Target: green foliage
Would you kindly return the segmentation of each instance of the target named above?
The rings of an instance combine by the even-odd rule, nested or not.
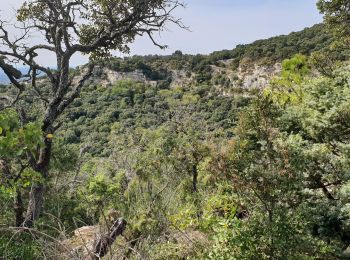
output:
[[[169,57],[150,56],[99,60],[101,74],[104,67],[123,73],[142,71],[151,84],[122,79],[110,86],[88,85],[65,113],[61,128],[54,136],[50,169],[52,178],[45,180],[50,193],[45,200],[45,213],[36,224],[36,228],[55,237],[68,236],[75,228],[86,225],[108,225],[108,211],[113,209],[129,223],[124,236],[115,243],[126,258],[161,259],[338,259],[350,242],[350,211],[349,207],[350,167],[349,148],[350,110],[350,68],[340,62],[347,53],[336,53],[331,44],[334,40],[324,29],[324,25],[317,25],[300,32],[259,41],[209,55],[187,55],[178,51]],[[0,218],[0,225],[11,223],[14,214],[11,204],[18,190],[27,194],[32,183],[43,183],[41,175],[22,163],[27,155],[34,154],[45,138],[38,124],[32,123],[21,126],[16,111],[6,110],[0,113],[0,159],[7,161],[12,172],[21,173],[19,178],[4,179],[1,171],[0,199],[4,206],[4,213]],[[232,82],[223,74],[213,76],[212,66],[248,67],[254,64],[271,64],[282,62],[282,71],[264,90],[231,89]],[[20,237],[10,246],[7,235],[0,235],[0,253],[6,249],[7,258],[40,259],[42,247],[37,241]],[[82,41],[89,43],[97,28],[89,25],[82,29],[84,33]],[[176,69],[190,80],[178,85],[171,81]],[[230,60],[231,65],[223,64],[220,60]],[[320,76],[314,70],[314,66],[326,77]],[[36,118],[34,107],[29,115]],[[227,90],[231,95],[223,95],[223,89]],[[232,75],[234,81],[238,81],[238,75]],[[327,51],[338,56],[333,59]],[[106,1],[99,1],[100,8]],[[30,15],[23,9],[23,16]]]
[[[120,133],[126,133],[133,129],[139,128],[152,129],[162,125],[180,111],[199,119],[207,121],[210,126],[210,131],[223,129],[228,133],[235,122],[235,111],[239,110],[241,105],[245,105],[251,97],[248,96],[244,97],[239,95],[232,97],[224,97],[220,95],[220,92],[206,86],[182,87],[177,87],[169,89],[160,89],[156,86],[152,86],[128,80],[123,80],[110,87],[97,87],[91,86],[76,102],[72,108],[67,111],[67,117],[71,120],[64,122],[61,130],[63,143],[75,147],[82,143],[86,146],[86,151],[93,155],[104,156],[109,156],[111,153],[111,146],[115,145],[109,142],[110,134],[113,124],[118,126]],[[227,118],[233,118],[228,121]]]
[[[36,123],[27,123],[24,127],[20,127],[19,122],[18,116],[13,110],[1,112],[0,117],[0,156],[4,158],[10,158],[14,156],[21,156],[25,152],[34,152],[36,148],[42,144],[42,134],[40,126]]]
[[[50,3],[25,0],[17,11],[17,20],[20,22],[30,22],[38,25],[38,29],[48,28],[52,24],[47,19],[52,12],[57,12],[62,11],[61,15],[66,19],[80,18],[73,27],[74,29],[70,36],[80,44],[74,47],[83,53],[89,53],[93,52],[92,57],[94,59],[104,58],[110,55],[112,51],[117,50],[126,53],[129,51],[128,44],[134,40],[137,35],[145,33],[145,29],[150,34],[150,38],[154,32],[163,29],[163,23],[169,21],[178,24],[169,17],[172,10],[182,5],[164,0],[145,2],[141,4],[131,0],[121,2],[118,0],[88,0],[83,3],[79,2],[74,2],[68,5],[65,3],[57,3],[61,8]],[[72,11],[72,7],[79,9],[79,16]],[[120,31],[120,25],[127,26],[128,30]],[[160,12],[163,14],[155,16],[153,12]],[[125,12],[125,10],[131,10],[131,12]],[[66,27],[72,28],[72,24]],[[164,45],[159,47],[165,48]],[[110,31],[108,34],[106,30]]]
[[[301,83],[303,79],[310,71],[310,69],[308,65],[307,57],[303,55],[298,54],[294,56],[292,57],[294,58],[284,60],[282,63],[282,70],[281,77],[285,79],[285,80],[293,83],[294,84],[301,84]]]
[[[233,59],[232,64],[233,68],[237,67],[239,64],[248,66],[252,63],[273,64],[277,62],[280,62],[296,54],[300,53],[304,55],[308,55],[315,51],[320,50],[329,45],[333,41],[329,34],[324,29],[324,27],[321,23],[312,27],[299,32],[294,32],[286,36],[279,36],[264,40],[259,40],[251,44],[245,45],[239,45],[231,51],[226,51],[216,52],[211,55],[212,58],[216,60],[223,59]]]
[[[208,257],[215,259],[251,259],[255,257],[262,259],[286,259],[291,258],[304,259],[314,259],[310,256],[325,258],[335,257],[348,242],[349,230],[347,224],[348,219],[347,200],[342,200],[341,190],[349,184],[349,178],[348,137],[343,131],[348,128],[348,108],[350,94],[348,78],[350,74],[348,66],[334,72],[335,79],[324,78],[303,80],[297,77],[303,84],[298,88],[302,95],[302,99],[287,101],[281,94],[290,95],[288,89],[270,89],[269,94],[260,96],[242,113],[236,132],[236,137],[229,154],[225,154],[226,167],[224,174],[236,180],[233,186],[235,193],[240,194],[245,206],[251,210],[249,218],[243,222],[238,221],[232,229],[218,231],[215,235],[215,242],[212,248],[208,250]],[[296,85],[293,68],[290,60],[284,63],[290,69],[286,75],[285,80],[290,80],[292,85]],[[221,161],[213,160],[214,172],[223,167]],[[299,77],[304,76],[301,69]]]
[[[350,31],[349,27],[350,23],[350,13],[349,11],[350,5],[349,1],[345,0],[319,0],[317,4],[318,8],[323,15],[324,13],[324,21],[331,31],[335,33],[335,35],[348,38],[350,35]]]
[[[159,89],[129,81],[122,81],[109,89],[97,88],[84,94],[83,99],[94,101],[96,96],[105,104],[95,109],[95,103],[81,102],[73,109],[83,106],[87,116],[92,108],[96,111],[94,126],[111,123],[110,117],[104,117],[110,108],[116,109],[114,101],[121,101],[113,124],[105,134],[106,141],[101,147],[110,151],[102,155],[106,158],[84,166],[79,172],[90,175],[78,193],[78,200],[84,212],[96,220],[100,219],[106,209],[114,208],[130,222],[127,237],[131,240],[145,235],[144,244],[136,243],[135,247],[141,254],[163,259],[170,256],[176,258],[186,257],[217,259],[269,259],[304,259],[331,258],[340,255],[341,248],[347,244],[349,234],[347,200],[345,195],[341,195],[348,182],[349,161],[347,139],[350,89],[348,83],[349,70],[346,66],[334,72],[334,78],[313,78],[308,58],[302,55],[296,55],[282,63],[282,74],[274,80],[269,88],[265,89],[242,110],[238,97],[223,98],[205,86],[186,88]],[[179,240],[167,243],[160,238],[165,234],[172,237],[179,230],[186,232],[193,230],[204,233],[208,242],[205,250],[197,251],[193,247],[188,248]],[[193,185],[193,169],[197,169],[196,190]],[[235,123],[225,124],[230,117]],[[146,109],[149,113],[140,113],[140,109]],[[71,121],[65,127],[74,128]],[[93,130],[81,130],[90,134]],[[154,250],[160,253],[153,256]],[[328,185],[334,185],[330,191]],[[246,217],[242,221],[240,214]],[[333,235],[336,229],[339,235]],[[77,118],[76,127],[80,124]]]
[[[348,1],[344,0],[334,0],[330,1],[324,0],[318,0],[317,6],[320,11],[324,16],[324,22],[329,32],[333,34],[335,39],[334,43],[320,51],[313,54],[313,63],[318,70],[324,75],[329,77],[333,77],[332,73],[337,67],[341,66],[339,62],[348,60],[349,54],[350,33],[349,24],[350,14],[349,9],[350,5]]]
[[[303,97],[303,93],[301,84],[305,81],[306,77],[310,74],[310,66],[307,57],[303,55],[298,54],[289,59],[287,59],[282,62],[282,70],[281,75],[275,78],[271,81],[270,87],[267,87],[264,91],[265,96],[269,96],[274,102],[278,102],[280,105],[284,105],[289,102],[296,103],[300,102]]]
[[[29,188],[34,183],[43,183],[44,180],[40,174],[27,165],[17,166],[28,156],[33,156],[34,160],[39,158],[35,157],[37,149],[43,145],[43,134],[40,125],[34,122],[21,126],[19,122],[19,118],[17,114],[14,110],[5,110],[0,113],[0,188],[0,192],[7,200],[12,199],[16,196],[16,192],[20,192]]]
[[[43,256],[41,254],[42,250],[42,246],[39,242],[32,238],[31,234],[15,234],[8,232],[2,232],[0,236],[0,256],[6,259],[24,259],[33,260]]]

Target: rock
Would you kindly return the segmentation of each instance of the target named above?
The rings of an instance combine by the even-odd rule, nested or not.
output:
[[[65,252],[65,256],[63,255],[62,254],[62,259],[70,259],[64,257],[70,257],[75,256],[73,257],[81,258],[85,255],[92,251],[94,246],[94,241],[98,239],[101,235],[103,233],[100,226],[86,226],[78,228],[74,231],[74,235],[70,238],[63,241],[62,242],[62,251]]]

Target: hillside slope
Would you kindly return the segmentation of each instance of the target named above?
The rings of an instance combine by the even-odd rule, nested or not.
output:
[[[207,126],[210,131],[221,129],[227,135],[231,135],[231,128],[235,126],[238,112],[248,103],[251,96],[257,89],[265,87],[273,76],[281,71],[280,61],[297,53],[309,54],[313,51],[321,49],[329,45],[332,39],[325,31],[322,25],[316,25],[303,31],[284,36],[275,37],[265,40],[260,40],[248,45],[241,45],[230,51],[222,51],[207,55],[186,55],[178,51],[169,56],[147,56],[122,59],[116,58],[99,63],[95,69],[94,74],[82,95],[67,112],[63,128],[65,143],[77,146],[95,155],[110,156],[109,134],[117,125],[121,132],[127,132],[131,129],[142,128],[155,128],[174,118],[174,113],[181,111],[206,122]],[[77,70],[78,74],[82,68]]]
[[[96,64],[93,75],[83,88],[81,93],[52,126],[55,131],[43,134],[40,123],[47,106],[41,94],[47,99],[54,98],[44,77],[39,79],[36,86],[26,88],[22,99],[17,104],[22,107],[18,114],[10,109],[0,116],[0,143],[4,156],[9,153],[20,173],[9,180],[15,182],[15,190],[0,189],[0,196],[4,213],[0,218],[0,226],[10,226],[14,219],[13,198],[30,193],[31,184],[44,183],[35,170],[25,171],[27,157],[32,162],[41,161],[41,154],[31,152],[39,149],[42,138],[52,146],[52,159],[50,163],[50,174],[45,181],[47,192],[44,203],[44,210],[34,227],[42,234],[49,234],[39,240],[26,232],[14,236],[12,232],[0,233],[0,252],[6,252],[10,259],[41,259],[40,256],[53,255],[68,259],[68,254],[80,259],[93,249],[95,239],[115,225],[123,218],[128,222],[125,231],[109,250],[112,259],[340,259],[350,242],[349,207],[350,173],[350,68],[345,61],[329,72],[331,76],[317,72],[307,55],[331,45],[332,39],[320,24],[300,32],[279,36],[207,55],[187,55],[177,51],[172,55],[106,59]],[[69,71],[74,81],[80,79],[86,66]],[[6,85],[0,85],[0,94],[17,95]],[[0,168],[7,174],[9,169],[0,164]],[[20,123],[19,117],[24,121],[29,118],[30,123]],[[27,254],[34,257],[17,257]]]
[[[308,54],[326,47],[332,42],[332,38],[325,30],[322,23],[309,28],[283,36],[279,36],[257,41],[246,45],[239,45],[232,50],[226,50],[215,52],[209,55],[189,55],[176,51],[173,55],[165,56],[152,55],[148,56],[136,56],[124,59],[114,58],[99,62],[94,70],[94,74],[81,96],[65,114],[62,131],[62,136],[67,144],[83,148],[90,147],[91,153],[101,156],[108,156],[108,142],[109,134],[114,124],[119,123],[125,126],[125,129],[138,127],[142,126],[146,128],[159,126],[170,119],[174,110],[180,110],[184,107],[190,107],[190,112],[208,122],[210,129],[222,128],[226,131],[235,125],[234,119],[239,110],[245,105],[256,88],[264,88],[272,77],[280,72],[281,68],[280,64],[283,59],[288,58],[297,53]],[[84,69],[83,65],[73,71],[78,77]],[[7,92],[4,87],[0,92]]]

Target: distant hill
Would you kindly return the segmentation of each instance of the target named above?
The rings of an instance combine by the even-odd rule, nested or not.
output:
[[[208,82],[212,81],[216,71],[222,73],[223,71],[214,67],[224,67],[232,71],[236,71],[240,68],[246,70],[255,65],[268,66],[273,66],[277,63],[298,53],[307,55],[328,46],[333,40],[331,36],[326,31],[323,24],[318,24],[298,32],[293,32],[287,35],[278,36],[262,40],[258,40],[250,44],[238,45],[233,50],[227,50],[217,51],[207,55],[192,55],[184,54],[180,51],[176,51],[173,55],[163,56],[156,55],[138,56],[123,59],[119,58],[115,58],[103,61],[99,65],[110,70],[125,73],[136,72],[134,71],[142,72],[148,80],[155,81],[170,81],[171,75],[180,71],[186,74],[181,76],[191,76],[193,80],[199,83]],[[0,68],[0,84],[8,83],[8,80]],[[215,79],[217,81],[222,79]]]
[[[256,41],[252,43],[243,45],[238,45],[231,50],[216,51],[208,55],[194,55],[184,54],[180,51],[176,51],[171,55],[164,56],[156,55],[136,56],[125,58],[114,58],[106,59],[98,63],[94,76],[90,83],[104,85],[114,85],[118,80],[125,79],[130,79],[156,85],[160,88],[166,88],[179,85],[207,84],[216,86],[222,90],[222,92],[228,94],[234,87],[253,88],[260,88],[266,86],[271,78],[280,71],[279,63],[285,59],[289,58],[298,53],[308,55],[315,51],[320,50],[330,45],[333,39],[325,29],[323,24],[317,24],[301,31]],[[0,83],[5,84],[9,81],[1,70],[0,73]],[[75,69],[79,74],[84,66]]]
[[[190,55],[177,51],[171,55],[165,56],[153,55],[106,59],[96,64],[93,76],[83,90],[80,97],[66,110],[63,116],[64,120],[61,130],[64,143],[75,146],[96,156],[110,156],[109,136],[112,129],[123,133],[139,127],[147,129],[159,126],[173,117],[173,110],[182,111],[183,107],[191,103],[191,109],[182,113],[191,113],[194,118],[198,116],[204,118],[210,129],[222,129],[226,136],[232,136],[231,129],[236,125],[238,112],[247,104],[257,88],[262,88],[268,85],[270,79],[281,71],[280,65],[281,61],[298,53],[308,55],[314,51],[320,50],[328,46],[332,42],[332,38],[321,23],[312,27],[286,35],[256,41],[250,44],[240,45],[231,50],[216,51],[208,55]],[[84,65],[71,71],[79,75],[84,69]],[[0,83],[8,82],[0,71]]]
[[[3,71],[3,70],[0,69],[0,84],[7,84],[9,81],[7,77]]]
[[[279,72],[280,66],[279,65],[284,59],[289,58],[298,53],[308,55],[315,51],[320,50],[330,45],[333,39],[326,31],[323,24],[318,24],[298,32],[293,32],[288,35],[284,35],[256,41],[250,44],[238,45],[233,50],[227,50],[217,51],[207,55],[192,55],[184,54],[180,51],[176,51],[174,54],[166,56],[151,55],[145,56],[135,56],[123,59],[119,58],[106,59],[99,63],[99,69],[94,78],[97,83],[102,84],[108,83],[113,85],[117,80],[129,77],[135,80],[135,74],[141,81],[145,81],[160,85],[161,88],[165,88],[169,85],[180,85],[203,84],[220,86],[229,89],[236,87],[252,88],[266,86],[270,78]]]
[[[8,84],[10,82],[6,75],[0,67],[0,84]],[[23,73],[27,73],[27,70],[26,69],[22,67],[23,68],[19,68],[19,70]]]
[[[107,59],[98,63],[88,85],[83,90],[80,96],[65,113],[65,121],[61,129],[65,136],[65,143],[75,145],[95,156],[110,156],[109,135],[112,129],[118,129],[119,134],[141,127],[146,129],[160,126],[174,116],[172,111],[180,111],[189,105],[190,109],[180,113],[190,114],[194,117],[205,118],[209,130],[221,129],[228,135],[232,135],[231,130],[237,122],[237,116],[242,107],[249,103],[251,96],[255,95],[256,89],[266,87],[272,77],[281,71],[281,61],[292,56],[297,53],[308,55],[313,51],[319,50],[330,44],[332,40],[321,25],[316,25],[302,31],[255,42],[251,44],[241,45],[234,49],[215,52],[208,55],[187,55],[177,50],[173,55],[163,56],[154,55]],[[76,72],[80,73],[84,67],[80,67]]]

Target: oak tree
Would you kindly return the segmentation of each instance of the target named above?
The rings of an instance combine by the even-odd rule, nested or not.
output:
[[[20,156],[20,160],[1,155],[1,172],[5,169],[8,176],[20,176],[23,171],[28,168],[39,174],[44,181],[32,181],[27,210],[22,225],[26,227],[31,227],[40,214],[44,199],[45,181],[50,177],[50,162],[52,155],[53,135],[60,126],[60,116],[65,110],[78,96],[89,78],[93,75],[94,68],[93,61],[86,66],[80,76],[70,73],[71,60],[74,55],[79,53],[90,56],[90,60],[102,58],[110,55],[112,51],[129,52],[128,44],[134,41],[137,36],[148,36],[155,45],[161,48],[167,47],[158,43],[153,37],[154,33],[163,31],[170,22],[184,28],[181,20],[174,17],[173,10],[184,5],[178,0],[31,0],[26,0],[17,11],[17,20],[14,26],[0,18],[0,67],[5,73],[11,83],[11,88],[8,95],[0,96],[0,109],[2,114],[12,111],[16,111],[19,123],[17,130],[23,131],[29,123],[38,122],[41,130],[40,141],[36,148],[29,151],[25,149],[25,145],[19,137],[16,148],[21,146],[23,151]],[[45,56],[55,60],[55,68],[50,68],[41,62]],[[9,136],[14,128],[0,132],[3,137]],[[21,194],[18,194],[17,204],[22,201]],[[22,66],[27,71],[19,70],[17,66]],[[35,107],[35,116],[29,111]],[[15,162],[20,163],[22,167],[14,166]],[[41,41],[31,41],[34,36]],[[20,216],[22,211],[15,213]],[[23,205],[17,208],[23,210]]]

